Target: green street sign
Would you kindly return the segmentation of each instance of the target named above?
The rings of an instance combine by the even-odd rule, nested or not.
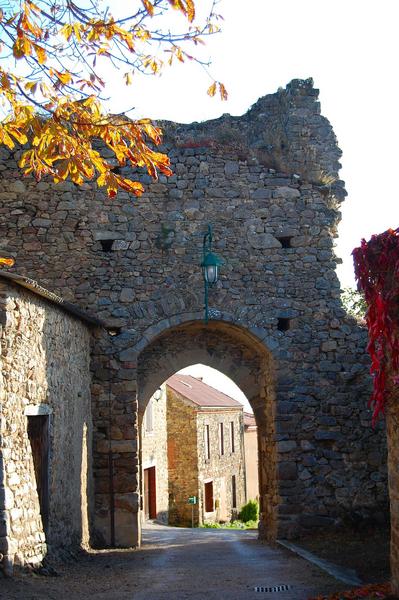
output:
[[[192,496],[188,498],[188,504],[193,504],[193,505],[197,504],[197,498],[196,496]]]

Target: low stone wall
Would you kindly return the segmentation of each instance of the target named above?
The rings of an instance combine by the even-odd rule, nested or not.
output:
[[[4,568],[9,571],[13,565],[38,564],[48,552],[56,553],[61,547],[76,546],[89,543],[89,522],[92,511],[93,491],[91,472],[91,445],[92,427],[90,397],[90,336],[87,326],[48,301],[8,281],[0,280],[1,394],[0,449],[2,486],[0,490],[0,512],[1,516],[0,551],[4,556]],[[41,415],[46,418],[46,440],[40,440],[42,456],[46,455],[39,469],[48,469],[48,524],[39,506],[38,488],[38,466],[34,464],[32,446],[28,433],[28,419],[35,419]]]

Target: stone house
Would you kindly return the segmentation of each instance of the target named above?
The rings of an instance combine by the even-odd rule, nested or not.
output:
[[[240,403],[198,379],[187,375],[175,374],[166,381],[169,478],[169,524],[190,525],[193,516],[195,523],[228,521],[235,517],[245,500],[245,475],[243,445],[243,407]],[[193,507],[188,504],[188,498],[195,496],[198,501]]]
[[[56,184],[22,177],[18,165],[21,150],[0,148],[0,220],[3,254],[15,257],[19,272],[100,318],[107,326],[94,337],[91,354],[91,410],[93,426],[94,525],[103,545],[132,546],[140,544],[140,510],[142,499],[139,429],[149,398],[171,375],[192,364],[210,365],[231,378],[246,395],[255,414],[258,431],[260,518],[259,536],[263,539],[298,536],[315,528],[335,527],[336,522],[355,511],[368,515],[387,510],[385,435],[380,425],[372,431],[367,403],[370,389],[366,331],[342,308],[334,245],[346,192],[339,176],[341,152],[329,121],[322,115],[317,91],[310,80],[296,80],[259,100],[242,116],[225,115],[210,122],[187,124],[164,123],[164,147],[171,159],[173,177],[160,176],[158,182],[122,166],[122,174],[142,180],[146,191],[139,200],[122,191],[112,201],[88,182],[82,189],[70,182]],[[202,238],[210,223],[213,227],[215,252],[224,259],[219,281],[209,292],[209,323],[203,323],[204,286],[201,270]]]
[[[258,499],[259,495],[259,482],[258,471],[259,467],[258,460],[258,453],[257,430],[256,421],[254,415],[248,412],[244,412],[244,443],[246,483],[246,496],[247,500],[254,499]]]
[[[150,519],[156,519],[161,522],[168,523],[169,501],[168,452],[166,396],[166,387],[164,383],[153,395],[148,402],[140,428],[141,436],[140,443],[142,478],[141,477],[142,517],[143,521]]]
[[[39,564],[50,546],[55,552],[63,547],[89,545],[93,515],[92,442],[92,431],[90,353],[90,329],[100,324],[82,311],[27,278],[0,271],[0,337],[1,341],[0,364],[0,562],[4,571],[10,575],[14,565]]]

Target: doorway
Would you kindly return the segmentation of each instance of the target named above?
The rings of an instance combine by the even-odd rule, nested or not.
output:
[[[146,520],[152,519],[156,519],[157,515],[156,502],[156,466],[144,469],[144,514]]]
[[[49,487],[48,483],[49,461],[49,415],[36,415],[34,416],[28,416],[27,431],[32,453],[37,492],[39,501],[40,510],[44,532],[47,533],[49,510]]]

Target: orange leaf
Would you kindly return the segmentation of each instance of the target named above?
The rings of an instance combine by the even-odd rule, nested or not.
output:
[[[227,101],[228,97],[228,95],[227,91],[225,87],[222,83],[219,82],[219,90],[220,96],[222,101]]]
[[[15,261],[11,258],[8,258],[0,257],[0,265],[13,266]]]
[[[150,1],[148,0],[142,0],[142,2],[144,6],[145,9],[150,16],[153,16],[154,14],[154,7]]]

